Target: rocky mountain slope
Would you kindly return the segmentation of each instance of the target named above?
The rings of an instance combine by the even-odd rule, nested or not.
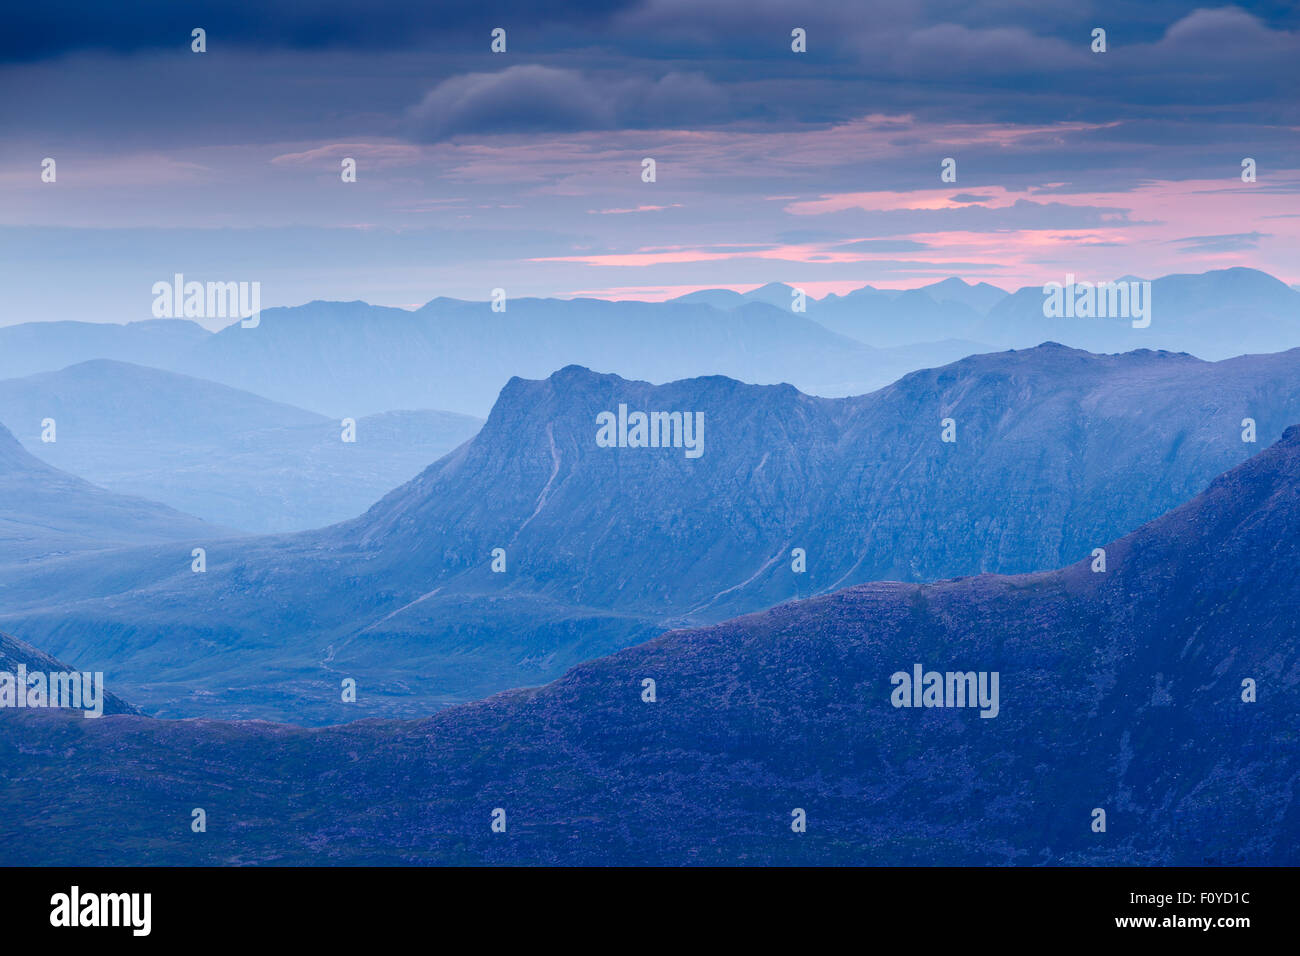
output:
[[[132,863],[991,864],[1294,865],[1300,861],[1300,750],[1295,719],[1300,681],[1300,429],[1292,426],[1278,443],[1213,482],[1202,495],[1106,547],[1106,571],[1089,558],[1060,570],[1013,576],[984,575],[929,584],[871,583],[698,630],[681,631],[575,668],[545,688],[507,693],[415,722],[364,721],[316,731],[252,724],[119,718],[90,722],[48,714],[0,715],[0,837],[17,863]],[[999,676],[996,712],[965,706],[897,707],[897,676],[916,668]],[[208,813],[208,833],[190,833],[191,807]],[[57,826],[62,840],[37,839]],[[112,828],[112,842],[90,838]]]

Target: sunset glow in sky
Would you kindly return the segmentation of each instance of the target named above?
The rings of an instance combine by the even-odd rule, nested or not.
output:
[[[1300,11],[1288,2],[1200,8],[1186,3],[845,3],[806,4],[753,0],[568,3],[540,15],[522,1],[471,12],[434,12],[380,0],[361,8],[326,1],[310,17],[239,2],[177,11],[104,11],[72,32],[40,27],[40,49],[10,34],[0,46],[0,277],[8,293],[0,324],[46,319],[148,319],[151,283],[179,272],[201,279],[261,281],[265,307],[332,298],[411,307],[441,295],[484,300],[495,286],[518,295],[663,299],[705,287],[744,289],[779,280],[821,295],[864,286],[911,288],[953,275],[1013,289],[1075,275],[1098,279],[1249,266],[1300,284]],[[498,24],[509,30],[507,53],[490,53],[489,32]],[[208,29],[208,53],[189,52],[190,27]],[[808,30],[808,53],[789,51],[793,26]],[[1091,29],[1107,28],[1108,52],[1090,52]],[[40,182],[42,158],[58,160],[57,183]],[[340,182],[342,158],[357,160],[357,183]],[[957,182],[939,181],[944,157],[957,160]],[[642,158],[656,159],[657,182],[641,182]],[[1243,158],[1257,161],[1257,182],[1241,182]]]

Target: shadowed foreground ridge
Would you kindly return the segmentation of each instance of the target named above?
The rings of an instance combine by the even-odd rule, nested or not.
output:
[[[1296,725],[1300,599],[1300,427],[1291,427],[1278,443],[1213,482],[1201,496],[1107,547],[1108,571],[1095,574],[1086,562],[1039,574],[964,578],[927,585],[876,582],[706,628],[679,632],[576,668],[545,688],[504,694],[418,722],[365,721],[327,729],[120,717],[91,721],[50,714],[0,714],[0,835],[10,863],[452,863],[1295,864],[1300,856],[1300,817],[1294,795],[1300,764]],[[933,670],[999,671],[1000,714],[983,720],[976,709],[894,709],[889,675],[919,662]],[[489,817],[496,806],[507,810],[508,832],[492,834]],[[208,833],[189,832],[193,807],[207,810]],[[791,832],[791,809],[807,810],[807,833]],[[657,681],[657,702],[641,701],[641,679]],[[1106,809],[1107,832],[1090,830],[1092,809]],[[1258,702],[1241,700],[1245,678],[1258,682]]]

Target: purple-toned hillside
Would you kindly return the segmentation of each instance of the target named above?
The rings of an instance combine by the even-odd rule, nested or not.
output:
[[[1300,590],[1300,427],[1291,427],[1277,444],[1223,476],[1192,501],[1107,547],[1105,573],[1087,561],[1056,571],[1009,577],[985,575],[930,584],[873,583],[697,630],[680,631],[572,670],[543,689],[507,693],[418,722],[363,722],[318,731],[252,724],[117,718],[91,722],[44,714],[0,719],[0,764],[8,769],[0,799],[0,839],[25,861],[56,862],[94,846],[104,863],[742,863],[1295,864],[1300,835],[1294,799]],[[894,707],[891,674],[926,669],[999,674],[996,717],[972,707]],[[187,829],[191,807],[206,808],[210,830],[200,838]],[[491,832],[491,813],[506,810],[507,832]],[[806,833],[790,828],[796,808],[806,812]],[[1092,829],[1096,809],[1106,811],[1106,831]],[[655,702],[643,700],[646,678],[655,680]],[[61,840],[36,840],[57,822]],[[112,826],[114,841],[91,839]]]

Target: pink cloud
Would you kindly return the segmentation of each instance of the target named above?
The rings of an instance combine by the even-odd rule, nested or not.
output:
[[[683,204],[677,203],[673,203],[668,205],[643,205],[627,208],[622,208],[594,209],[588,210],[588,214],[607,215],[614,215],[641,212],[663,211],[672,208],[678,208]]]

